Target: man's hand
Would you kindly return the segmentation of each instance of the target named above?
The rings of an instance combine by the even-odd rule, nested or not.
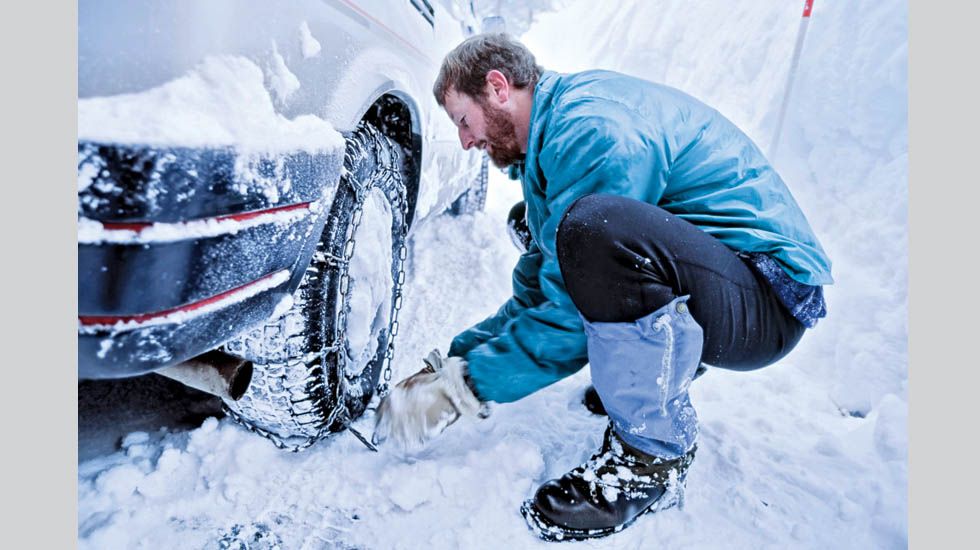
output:
[[[426,367],[398,383],[381,402],[377,410],[375,430],[372,440],[377,445],[390,438],[403,448],[410,450],[420,448],[463,415],[481,416],[481,403],[465,383],[464,376],[467,362],[457,357],[443,358],[438,350],[433,350],[424,360]]]

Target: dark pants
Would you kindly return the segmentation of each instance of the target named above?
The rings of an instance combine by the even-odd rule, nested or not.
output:
[[[712,366],[740,370],[750,370],[774,363],[790,352],[800,339],[805,329],[782,304],[766,280],[732,250],[694,225],[656,206],[624,197],[594,194],[579,198],[566,212],[557,232],[556,250],[565,285],[573,302],[584,317],[591,322],[627,322],[639,319],[659,309],[679,296],[690,295],[688,303],[692,316],[702,328],[704,337],[701,361]]]

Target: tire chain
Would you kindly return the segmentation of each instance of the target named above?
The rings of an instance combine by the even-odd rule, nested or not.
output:
[[[324,252],[318,244],[315,254],[319,255],[329,267],[339,268],[340,283],[338,289],[340,301],[335,338],[332,344],[316,353],[308,354],[303,360],[308,370],[307,383],[319,383],[316,377],[325,376],[316,358],[332,352],[338,357],[339,369],[338,383],[334,388],[334,408],[324,420],[320,421],[315,434],[305,437],[299,444],[289,443],[300,436],[284,438],[273,432],[256,426],[225,405],[224,410],[234,421],[248,430],[268,439],[279,449],[295,452],[305,450],[331,433],[329,429],[336,421],[340,420],[342,428],[350,430],[369,449],[376,450],[364,437],[349,425],[354,419],[350,418],[344,397],[347,384],[344,374],[347,358],[342,349],[342,343],[346,341],[346,316],[350,309],[349,296],[350,287],[348,269],[355,247],[354,236],[360,223],[365,199],[364,188],[351,174],[350,187],[355,196],[355,204],[343,249],[343,258]],[[396,180],[395,196],[389,196],[392,207],[401,210],[404,222],[401,227],[401,241],[397,257],[398,266],[393,295],[391,330],[383,359],[384,369],[380,380],[375,389],[377,395],[383,399],[389,392],[394,354],[394,339],[398,332],[398,317],[403,298],[402,289],[406,278],[405,267],[407,257],[408,209],[407,190],[399,167],[399,158],[394,148],[399,146],[393,142],[387,149],[391,160],[380,172],[376,172],[372,177]],[[379,144],[385,137],[371,125],[361,125],[370,137],[377,155],[385,149]],[[352,150],[345,151],[345,169],[349,162],[353,166]],[[391,193],[391,186],[387,186],[386,192]]]
[[[394,142],[388,147],[390,159],[383,170],[376,177],[384,178],[388,181],[394,180],[397,195],[388,197],[393,207],[401,210],[403,221],[401,228],[401,244],[398,251],[398,267],[393,295],[393,306],[389,341],[383,360],[385,365],[381,381],[376,387],[376,391],[380,397],[386,397],[392,374],[391,367],[394,351],[394,338],[398,332],[398,317],[402,304],[402,289],[406,278],[405,267],[407,256],[408,209],[407,192],[401,172],[397,169],[399,158],[394,148]],[[333,265],[341,268],[339,290],[342,306],[338,314],[337,335],[334,346],[339,348],[338,342],[345,342],[346,317],[350,309],[349,299],[350,281],[348,271],[355,247],[354,235],[360,223],[365,199],[363,186],[352,186],[356,199],[356,206],[352,214],[352,222],[348,229],[347,240],[343,246],[344,258],[330,257]],[[372,126],[366,124],[364,127],[374,143],[380,143],[385,136]],[[376,145],[377,153],[381,153],[381,147]],[[387,189],[391,190],[391,185],[386,185]]]

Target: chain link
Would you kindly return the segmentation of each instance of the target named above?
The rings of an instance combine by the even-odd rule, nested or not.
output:
[[[277,448],[293,452],[298,452],[310,447],[322,438],[320,437],[306,437],[302,443],[291,445],[286,443],[285,440],[273,432],[261,428],[246,420],[233,410],[225,406],[224,411],[230,415],[235,422],[244,427],[249,431],[257,434],[271,441]]]

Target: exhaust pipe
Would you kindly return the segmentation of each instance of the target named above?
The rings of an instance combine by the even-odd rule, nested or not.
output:
[[[226,400],[236,401],[243,396],[251,381],[253,370],[252,362],[218,351],[210,351],[178,364],[155,371],[155,372],[191,387],[219,397]]]

